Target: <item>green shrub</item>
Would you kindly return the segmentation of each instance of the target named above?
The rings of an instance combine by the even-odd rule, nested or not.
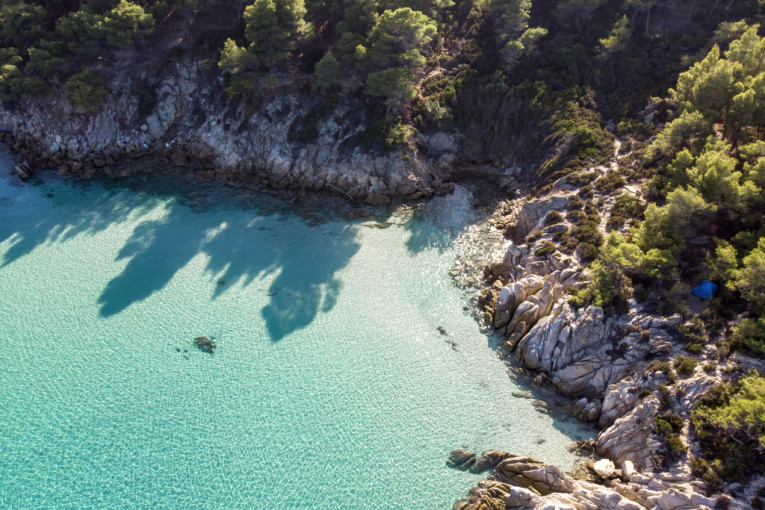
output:
[[[616,133],[621,137],[632,135],[640,140],[645,139],[651,136],[653,131],[652,125],[650,124],[639,122],[629,118],[624,118],[616,125]],[[620,149],[620,153],[628,153],[631,149],[632,141],[628,139],[624,140]]]
[[[623,226],[626,222],[628,218],[621,216],[616,216],[612,214],[607,221],[606,227],[608,231],[612,231],[617,230]]]
[[[579,257],[582,262],[586,263],[591,262],[596,259],[600,252],[599,247],[593,244],[587,243],[583,243],[579,245],[578,252]]]
[[[686,452],[687,448],[683,443],[679,434],[682,430],[683,426],[683,418],[675,411],[671,410],[657,415],[654,421],[658,434],[663,438],[671,453],[672,457],[677,458]]]
[[[716,370],[716,365],[712,363],[708,363],[703,365],[703,370],[708,373],[714,373]]]
[[[681,355],[675,362],[675,367],[680,374],[685,375],[691,375],[694,371],[697,365],[697,361],[695,358]]]
[[[390,149],[406,142],[413,132],[410,127],[403,123],[400,116],[389,118],[383,118],[373,123],[361,136],[360,145],[365,146],[369,146],[377,143],[386,149]]]
[[[567,219],[571,222],[575,224],[580,224],[587,216],[583,211],[575,209],[575,210],[568,211],[567,215]]]
[[[387,136],[383,139],[383,145],[387,148],[391,148],[404,143],[412,134],[411,128],[399,120],[397,120],[391,123]]]
[[[590,200],[585,204],[584,209],[585,214],[592,219],[592,221],[596,223],[600,221],[599,214],[599,210],[597,206],[594,202]]]
[[[590,198],[594,196],[594,192],[595,190],[593,185],[591,183],[580,188],[579,192],[579,196],[583,198]]]
[[[560,98],[555,106],[551,133],[546,140],[556,146],[557,155],[543,163],[539,172],[543,181],[551,177],[568,175],[581,169],[590,166],[605,163],[611,156],[613,152],[613,135],[604,128],[600,115],[593,109],[583,106],[580,102],[583,98],[580,90],[572,89],[565,93],[565,97]],[[577,97],[577,100],[570,100],[569,97]]]
[[[759,317],[757,320],[748,318],[743,320],[740,324],[733,329],[732,339],[736,347],[742,347],[756,354],[761,355],[765,354],[765,317]]]
[[[0,99],[7,101],[12,101],[34,99],[42,96],[47,93],[47,84],[43,81],[35,77],[27,76],[15,65],[10,64],[0,66]]]
[[[557,246],[553,243],[547,240],[535,253],[536,257],[541,257],[546,256],[553,253],[557,250]]]
[[[568,209],[571,210],[580,209],[582,208],[584,204],[580,197],[576,195],[575,195],[570,198],[568,205]]]
[[[686,342],[686,349],[690,352],[697,354],[703,352],[704,348],[708,341],[708,336],[706,332],[704,321],[696,314],[688,323],[677,326],[677,329]]]
[[[588,245],[592,247],[593,255],[597,256],[600,247],[604,241],[603,234],[599,231],[597,222],[588,220],[574,226],[568,234],[575,244],[581,248],[584,245]]]
[[[667,377],[667,381],[671,384],[677,381],[677,373],[672,369],[672,366],[669,362],[655,361],[649,364],[646,370],[650,372],[651,371],[660,372],[664,373]],[[662,387],[666,388],[667,387],[661,384],[660,389],[661,391]]]
[[[72,76],[65,84],[65,90],[69,94],[71,103],[75,106],[87,111],[92,111],[98,109],[104,101],[108,95],[108,90],[97,82],[95,77],[90,69],[86,68],[83,71]]]
[[[629,153],[632,149],[632,141],[630,140],[625,140],[621,145],[619,148],[619,154],[623,155]]]
[[[0,99],[7,101],[27,100],[41,97],[47,93],[47,85],[44,81],[32,76],[28,76],[18,67],[22,62],[22,58],[16,48],[11,47],[9,48],[0,48]]]
[[[642,205],[639,199],[628,193],[624,193],[618,197],[611,210],[611,214],[628,218],[638,217],[642,217]]]
[[[99,37],[104,38],[109,45],[124,45],[132,43],[135,37],[148,33],[153,29],[155,22],[154,18],[150,13],[146,13],[141,6],[133,2],[122,0],[115,7],[106,13],[103,17],[96,25],[96,29],[99,34]]]
[[[582,171],[571,174],[566,177],[566,181],[573,186],[577,187],[581,187],[588,184],[592,183],[596,178],[599,174],[596,172],[586,172]]]
[[[547,226],[558,224],[563,221],[563,217],[560,212],[556,211],[550,211],[545,218],[544,225]]]
[[[694,457],[691,461],[692,471],[695,476],[702,478],[707,485],[710,492],[716,492],[720,490],[722,485],[719,477],[713,466],[703,458]]]
[[[671,363],[664,361],[653,361],[647,366],[646,371],[655,371],[662,372],[668,375],[672,370]]]
[[[148,84],[143,84],[135,88],[131,91],[132,95],[138,100],[138,111],[139,115],[144,116],[150,115],[154,110],[157,104],[156,89]]]
[[[622,175],[614,171],[612,171],[598,179],[595,183],[596,188],[605,194],[611,193],[617,189],[623,187],[626,183]]]
[[[752,370],[735,385],[728,383],[720,384],[712,388],[702,397],[692,415],[692,423],[698,436],[704,459],[720,478],[727,480],[746,481],[751,475],[761,473],[761,467],[765,461],[765,378]]]

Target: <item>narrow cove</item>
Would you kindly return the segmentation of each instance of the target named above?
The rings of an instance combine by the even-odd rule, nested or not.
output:
[[[345,220],[339,215],[305,218],[277,199],[264,196],[254,198],[212,186],[192,195],[52,180],[22,186],[10,176],[11,160],[4,154],[0,171],[0,320],[0,407],[0,478],[0,507],[112,508],[448,508],[483,476],[449,470],[444,463],[453,448],[508,450],[569,467],[574,459],[567,446],[589,432],[539,412],[531,399],[516,396],[526,390],[511,379],[470,312],[470,294],[457,288],[449,274],[462,250],[460,234],[475,220],[470,193],[464,188],[411,210],[392,212],[384,219]],[[208,335],[217,343],[213,356],[195,349],[193,338]]]

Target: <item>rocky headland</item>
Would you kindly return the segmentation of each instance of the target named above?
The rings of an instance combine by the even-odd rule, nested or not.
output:
[[[507,237],[503,256],[484,269],[484,285],[477,296],[478,314],[488,329],[502,335],[498,355],[512,360],[520,377],[567,399],[559,406],[583,422],[593,423],[600,430],[595,439],[577,446],[583,458],[569,474],[558,467],[507,452],[489,451],[481,454],[455,449],[447,464],[454,468],[493,473],[453,507],[458,510],[521,509],[658,509],[749,508],[765,485],[765,477],[760,476],[743,485],[739,482],[711,488],[694,473],[691,453],[699,453],[688,426],[692,411],[705,393],[739,367],[762,369],[758,360],[736,353],[723,363],[716,359],[712,341],[690,369],[674,371],[687,351],[685,333],[694,327],[689,314],[661,314],[630,298],[626,309],[605,311],[598,306],[575,307],[570,301],[571,292],[584,288],[592,278],[578,249],[567,255],[559,247],[559,233],[575,228],[566,213],[577,199],[578,190],[563,177],[534,197],[524,197],[499,204],[490,222]],[[638,186],[625,186],[608,193],[596,192],[588,203],[597,205],[602,233],[618,196],[625,192],[642,201]],[[669,412],[680,416],[685,424],[673,439],[681,444],[673,446],[659,429],[659,420]],[[588,170],[603,176],[621,160],[618,141],[612,163]],[[689,304],[702,306],[700,300]]]

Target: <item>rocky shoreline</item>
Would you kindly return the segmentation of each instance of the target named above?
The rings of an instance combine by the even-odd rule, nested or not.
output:
[[[31,167],[56,169],[61,176],[75,175],[86,180],[98,173],[126,178],[128,171],[125,162],[149,158],[194,168],[196,176],[203,180],[218,180],[232,185],[253,184],[276,190],[320,191],[373,205],[383,205],[395,200],[408,201],[448,193],[455,187],[449,180],[449,171],[457,156],[460,140],[457,134],[439,132],[419,137],[425,153],[408,150],[377,152],[360,148],[359,141],[365,134],[365,109],[349,102],[329,107],[307,94],[294,93],[267,98],[257,111],[252,112],[227,100],[218,85],[210,81],[200,63],[186,62],[169,69],[159,78],[145,74],[124,77],[100,109],[89,113],[70,106],[60,91],[47,99],[26,102],[12,110],[0,108],[0,132],[4,141]],[[148,87],[155,91],[156,103],[147,108],[135,91]],[[120,165],[120,172],[112,175],[110,169]]]
[[[576,201],[577,190],[562,178],[536,197],[500,203],[490,221],[508,237],[502,257],[484,269],[484,285],[477,298],[478,312],[486,327],[501,334],[498,354],[518,365],[519,376],[568,399],[562,407],[583,422],[594,423],[600,430],[595,439],[579,446],[588,459],[577,464],[572,473],[564,473],[560,468],[507,452],[491,451],[481,455],[455,450],[447,465],[476,472],[492,470],[492,474],[453,507],[457,510],[524,509],[657,509],[752,508],[749,502],[765,487],[763,475],[746,484],[727,484],[722,492],[712,492],[705,482],[694,475],[688,450],[695,448],[687,424],[678,436],[687,453],[674,456],[657,429],[656,418],[669,409],[683,417],[686,424],[700,397],[735,367],[757,366],[757,362],[736,354],[723,363],[714,359],[714,345],[707,345],[700,364],[678,378],[672,369],[686,348],[679,329],[692,326],[687,316],[655,313],[631,299],[627,309],[609,314],[595,305],[577,309],[568,302],[571,291],[584,287],[591,278],[577,251],[565,256],[556,245],[556,234],[574,228],[564,217],[570,201]],[[608,218],[618,193],[627,192],[641,199],[639,190],[628,187],[609,194],[597,193],[591,200],[601,218]],[[591,169],[604,175],[609,167]],[[619,146],[611,166],[616,166]],[[605,220],[599,228],[605,233]]]
[[[610,460],[591,462],[579,467],[573,478],[558,467],[506,452],[490,451],[482,454],[469,468],[478,467],[472,472],[481,472],[491,468],[493,474],[474,488],[464,500],[455,505],[455,510],[472,510],[516,508],[543,509],[578,509],[639,510],[647,508],[670,509],[686,509],[717,508],[723,496],[710,498],[698,493],[704,489],[703,484],[692,480],[688,474],[664,474],[658,477],[642,474],[627,460],[618,470]]]

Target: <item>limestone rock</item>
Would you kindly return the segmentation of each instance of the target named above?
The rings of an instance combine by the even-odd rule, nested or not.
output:
[[[458,146],[457,139],[454,135],[442,132],[437,132],[427,138],[427,142],[428,149],[437,153],[453,153],[457,152]]]
[[[625,460],[622,465],[622,469],[624,476],[628,478],[637,473],[635,469],[634,464],[633,462],[629,460]]]
[[[655,471],[654,459],[660,445],[651,440],[655,417],[658,412],[659,404],[656,399],[645,399],[626,415],[620,418],[609,428],[600,432],[596,439],[596,453],[602,456],[617,459],[622,463],[626,460],[630,460],[639,471]]]
[[[525,488],[513,487],[504,499],[505,504],[507,508],[521,507],[522,508],[536,508],[544,502],[539,496],[539,495]]]
[[[703,508],[701,507],[713,508],[716,501],[694,493],[690,487],[685,487],[685,491],[677,488],[670,488],[657,495],[649,497],[648,501],[652,504],[659,510],[689,510]]]
[[[40,156],[42,163],[54,167],[66,164],[84,178],[91,177],[99,167],[109,169],[115,162],[145,156],[168,158],[180,166],[194,161],[229,182],[266,184],[278,188],[323,189],[373,204],[385,204],[396,198],[402,199],[452,191],[455,187],[440,177],[444,154],[453,157],[459,146],[459,135],[436,133],[428,139],[432,155],[417,154],[407,159],[394,152],[380,157],[359,149],[350,152],[341,148],[359,135],[367,123],[362,109],[350,99],[340,104],[312,126],[315,136],[311,143],[289,135],[314,106],[302,92],[286,93],[270,98],[254,114],[245,116],[245,106],[234,107],[216,99],[219,95],[217,82],[199,86],[200,63],[186,60],[168,66],[160,73],[139,72],[122,80],[113,90],[100,109],[87,115],[72,107],[55,90],[50,98],[25,104],[11,112],[0,107],[1,124],[15,133],[18,148]],[[133,93],[137,86],[150,86],[156,91],[157,103],[139,126],[139,101]],[[271,74],[276,82],[286,84],[295,78],[286,73]],[[204,104],[204,114],[200,114],[200,104]]]
[[[494,470],[500,480],[505,480],[514,485],[526,488],[530,487],[543,495],[555,492],[572,492],[574,488],[574,481],[557,466],[549,465],[545,466],[543,463],[527,457],[514,457],[503,460]]]
[[[624,415],[636,405],[641,388],[634,383],[632,377],[628,378],[610,386],[607,390],[603,401],[602,410],[599,421],[599,426],[604,429],[610,426],[619,418]]]

